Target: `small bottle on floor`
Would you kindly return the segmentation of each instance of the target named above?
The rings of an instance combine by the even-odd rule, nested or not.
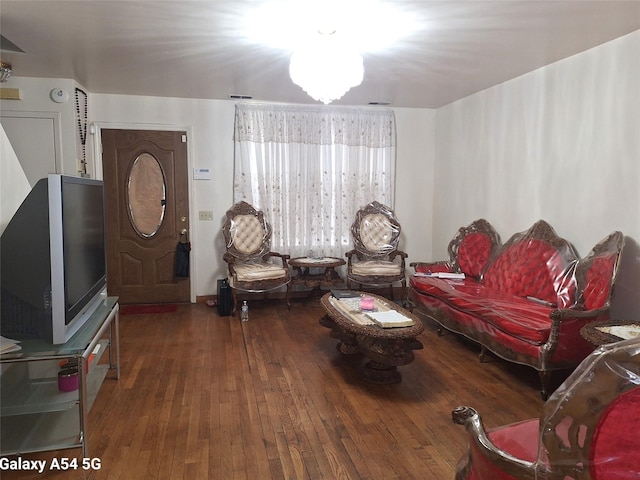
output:
[[[249,320],[249,308],[247,302],[248,301],[243,301],[243,303],[241,307],[241,321],[243,321],[244,322]]]

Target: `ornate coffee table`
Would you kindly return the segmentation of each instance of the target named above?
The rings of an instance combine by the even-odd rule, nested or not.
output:
[[[320,324],[331,329],[330,336],[339,340],[337,350],[346,355],[360,353],[369,359],[365,366],[363,376],[369,382],[379,384],[389,384],[401,382],[401,374],[396,367],[408,364],[414,360],[414,350],[422,349],[424,345],[416,338],[424,329],[424,325],[420,319],[394,303],[383,297],[364,292],[351,292],[363,296],[369,296],[374,298],[379,311],[394,310],[413,321],[413,325],[408,327],[383,328],[373,324],[365,324],[368,320],[363,313],[352,304],[337,299],[330,293],[325,294],[321,299],[321,303],[327,314],[320,320]]]

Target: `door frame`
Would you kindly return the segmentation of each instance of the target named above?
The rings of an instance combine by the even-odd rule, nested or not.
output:
[[[190,229],[189,236],[192,248],[191,250],[189,270],[190,298],[190,303],[196,303],[196,295],[195,280],[197,277],[197,268],[198,262],[194,261],[197,254],[197,249],[193,247],[197,245],[196,235],[193,234],[196,217],[193,207],[193,176],[191,173],[193,170],[193,154],[192,150],[193,140],[193,130],[192,126],[183,126],[171,124],[148,124],[109,122],[94,122],[91,126],[90,132],[94,139],[93,145],[94,149],[94,170],[96,179],[103,180],[103,156],[102,139],[101,134],[103,129],[134,130],[165,131],[184,131],[187,135],[187,166],[188,188],[189,220]]]

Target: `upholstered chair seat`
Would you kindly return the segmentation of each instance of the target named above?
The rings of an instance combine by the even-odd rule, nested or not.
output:
[[[235,266],[235,274],[231,279],[231,285],[233,288],[234,281],[240,282],[261,280],[274,279],[282,279],[286,277],[287,273],[285,269],[280,266],[274,264],[260,263],[251,263],[247,264],[240,264]]]
[[[389,261],[377,260],[371,260],[354,263],[351,274],[362,276],[376,276],[399,275],[402,273],[402,269],[401,265]]]

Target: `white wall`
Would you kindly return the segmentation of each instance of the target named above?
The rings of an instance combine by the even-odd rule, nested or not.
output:
[[[395,212],[402,226],[399,248],[408,253],[407,266],[410,262],[424,260],[432,258],[432,248],[433,202],[435,151],[435,128],[436,110],[428,109],[402,109],[395,109],[397,140],[396,188],[395,195]]]
[[[559,234],[573,243],[581,255],[585,256],[595,243],[614,230],[621,230],[627,237],[628,247],[620,274],[614,306],[614,315],[640,319],[640,302],[636,299],[640,286],[640,264],[637,243],[640,239],[640,52],[640,31],[626,36],[443,107],[437,111],[433,239],[435,257],[446,258],[446,246],[457,229],[482,216],[489,220],[505,240],[513,233],[526,229],[539,218],[547,220]]]
[[[190,168],[210,168],[213,180],[190,180],[191,209],[191,233],[194,285],[192,294],[197,297],[216,293],[216,279],[226,277],[226,265],[223,261],[224,245],[221,229],[225,213],[233,204],[233,135],[235,100],[204,100],[95,94],[90,96],[91,121],[101,128],[158,128],[187,129],[191,135],[188,152]],[[433,136],[423,131],[433,132],[434,111],[422,109],[397,109],[397,181],[404,186],[397,189],[395,210],[403,225],[402,247],[417,259],[430,254],[429,230],[431,215],[430,171],[433,167]],[[198,210],[212,210],[214,221],[198,221]],[[411,173],[416,171],[424,172],[428,187]],[[415,217],[420,218],[420,222],[412,222]],[[405,189],[404,182],[412,187]]]
[[[17,77],[13,76],[2,86],[8,88],[18,88],[22,90],[22,100],[0,100],[0,110],[8,116],[11,112],[36,112],[55,113],[59,114],[61,127],[59,132],[55,132],[56,139],[59,143],[62,160],[56,171],[46,173],[63,173],[69,175],[78,175],[80,155],[81,150],[77,124],[74,93],[74,89],[79,86],[74,80],[64,79]],[[51,100],[50,93],[53,88],[60,88],[69,94],[69,99],[63,103],[57,103]],[[41,139],[29,137],[29,132],[25,132],[28,141],[37,141]],[[90,154],[90,146],[87,146],[88,157]]]
[[[30,184],[17,158],[9,140],[0,124],[0,157],[2,160],[0,164],[0,234],[2,233],[22,202],[31,190]]]

